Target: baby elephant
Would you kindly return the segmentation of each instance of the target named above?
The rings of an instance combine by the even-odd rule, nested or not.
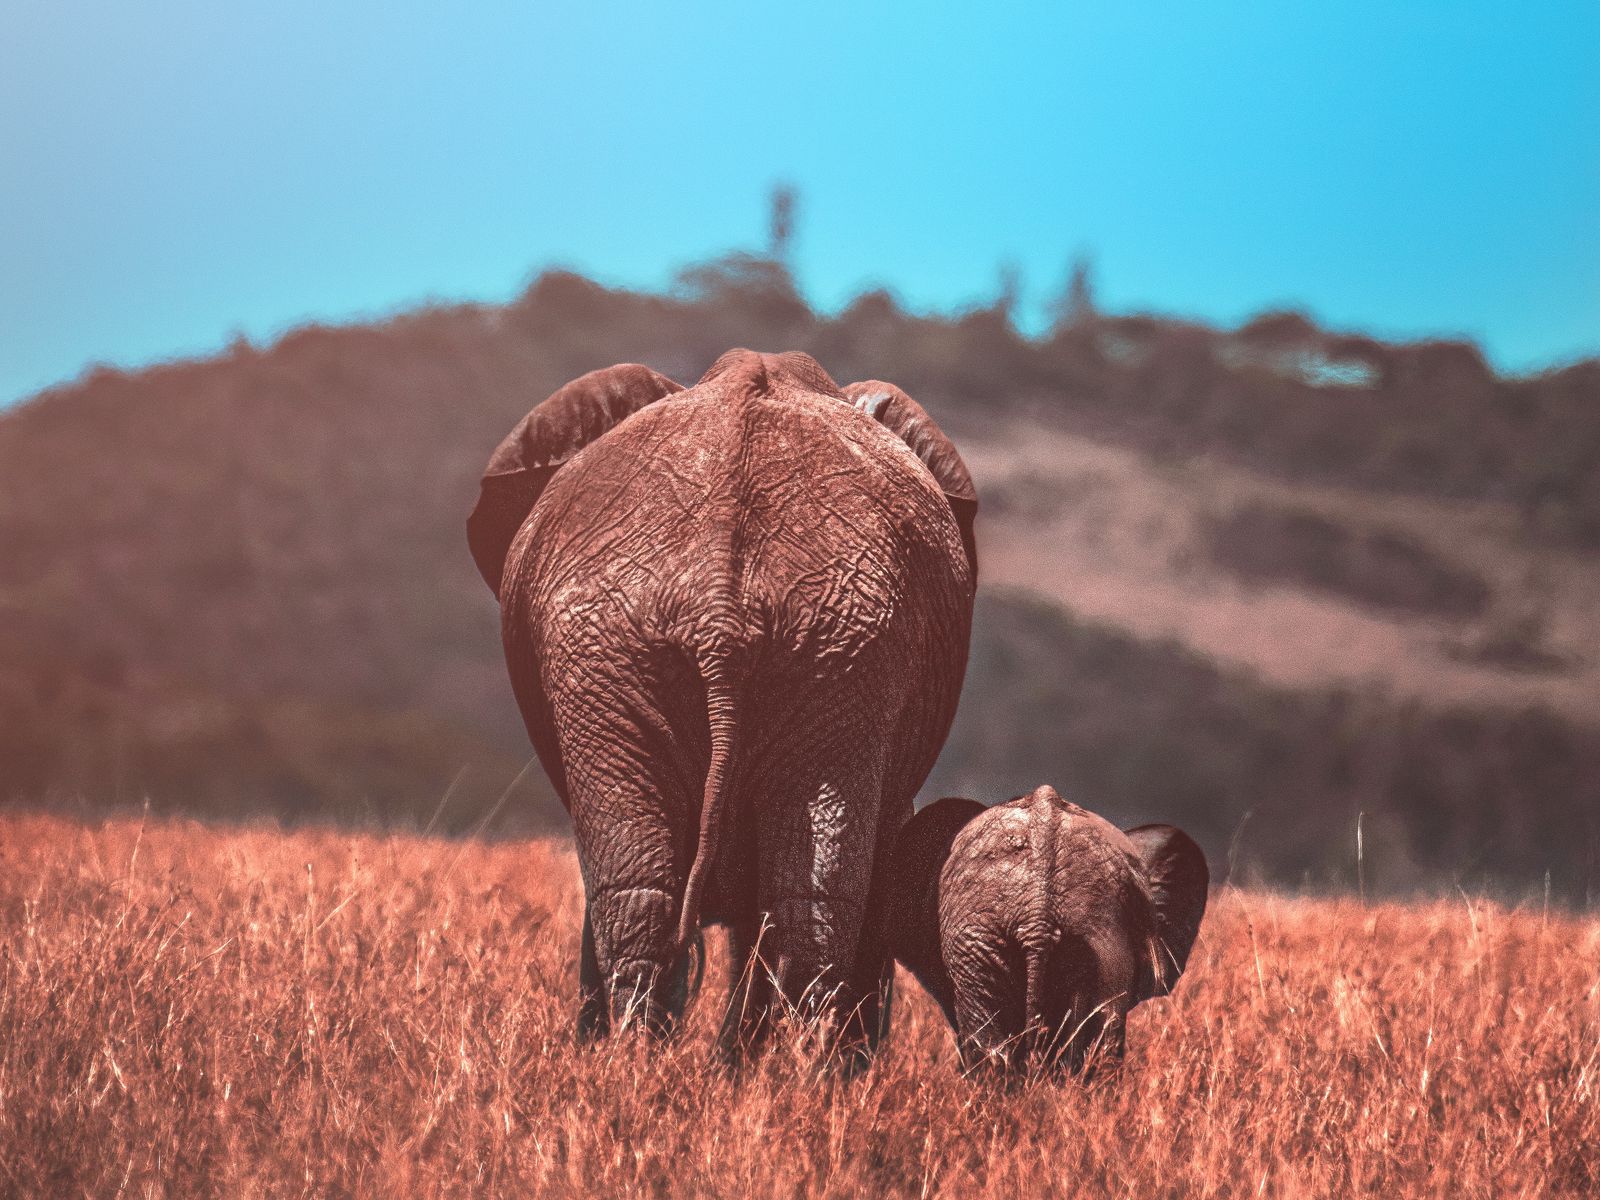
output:
[[[939,1002],[957,1035],[963,1065],[1082,1070],[1090,1049],[1098,1044],[1114,1062],[1124,1053],[1124,1016],[1135,1003],[1170,992],[1187,962],[1207,901],[1209,874],[1203,853],[1191,838],[1170,825],[1145,825],[1123,832],[1042,785],[1031,794],[991,808],[968,799],[944,798],[917,813],[902,829],[897,842],[884,935],[893,952]]]

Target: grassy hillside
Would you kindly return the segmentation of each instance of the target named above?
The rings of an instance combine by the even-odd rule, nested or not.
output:
[[[1217,893],[1177,993],[1134,1010],[1125,1069],[1093,1084],[1000,1089],[957,1072],[952,1040],[934,1004],[903,975],[890,1045],[863,1079],[841,1081],[789,1040],[737,1081],[713,1067],[711,1038],[724,992],[717,961],[681,1040],[664,1049],[617,1043],[582,1052],[571,1043],[579,894],[572,856],[560,840],[498,844],[316,832],[221,831],[186,823],[80,825],[56,818],[0,816],[0,1192],[19,1195],[335,1195],[1153,1197],[1589,1197],[1600,1188],[1600,995],[1595,985],[1600,923],[1462,898],[1414,906],[1292,898],[1226,888]]]
[[[446,828],[558,819],[536,770],[501,800],[528,754],[501,665],[494,606],[467,557],[462,528],[488,450],[530,406],[573,375],[618,360],[642,360],[688,382],[729,345],[811,349],[840,380],[887,376],[909,387],[957,437],[982,491],[979,538],[985,588],[972,681],[936,782],[993,800],[1046,777],[1116,816],[1182,811],[1209,849],[1280,881],[1348,879],[1356,814],[1380,831],[1373,881],[1384,888],[1491,882],[1583,901],[1600,889],[1600,773],[1592,769],[1600,693],[1600,362],[1526,379],[1496,378],[1468,344],[1392,345],[1324,332],[1287,313],[1227,332],[1164,319],[1086,315],[1039,341],[1019,338],[1000,309],[947,318],[909,315],[876,292],[830,320],[810,312],[776,264],[737,257],[688,271],[670,297],[608,291],[573,275],[547,274],[511,305],[431,308],[366,327],[300,329],[270,346],[130,374],[101,369],[0,415],[0,797],[154,804],[189,811],[424,823],[437,810]]]
[[[1001,699],[965,705],[929,786],[937,794],[1017,795],[1048,779],[1067,795],[1087,796],[1126,825],[1157,820],[1180,824],[1205,846],[1216,877],[1277,880],[1318,890],[1367,887],[1382,892],[1449,891],[1451,885],[1532,895],[1547,886],[1557,898],[1591,906],[1600,896],[1600,798],[1600,732],[1544,709],[1423,701],[1343,682],[1312,689],[1273,683],[1255,672],[1202,655],[1179,641],[1144,639],[1121,629],[1079,620],[1039,598],[1015,592],[980,597],[966,695]]]

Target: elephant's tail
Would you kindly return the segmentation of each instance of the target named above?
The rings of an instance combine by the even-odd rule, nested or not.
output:
[[[1024,1037],[1026,1045],[1045,1036],[1046,1019],[1044,1014],[1042,992],[1048,947],[1037,944],[1029,944],[1025,950],[1025,1006]]]
[[[721,655],[708,655],[701,660],[700,668],[705,684],[710,743],[710,755],[701,808],[698,837],[693,862],[686,882],[677,936],[679,949],[686,947],[698,932],[702,900],[708,876],[716,858],[736,726],[735,702],[725,671],[725,662]]]
[[[1057,881],[1060,811],[1041,790],[1034,794],[1028,807],[1027,819],[1033,893],[1028,897],[1029,911],[1024,939],[1026,961],[1024,1035],[1031,1040],[1045,1036],[1046,1015],[1042,1004],[1047,961],[1061,933],[1055,927],[1054,891]]]

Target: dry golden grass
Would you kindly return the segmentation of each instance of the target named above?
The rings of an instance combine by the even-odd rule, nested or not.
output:
[[[1373,906],[1226,891],[1217,896],[1179,994],[1136,1010],[1126,1070],[1091,1086],[1036,1086],[1007,1092],[959,1077],[939,1013],[903,979],[893,1043],[863,1079],[841,1080],[782,1047],[736,1082],[714,1067],[710,1035],[723,984],[713,973],[680,1041],[666,1048],[621,1042],[584,1052],[570,1042],[579,891],[571,852],[559,841],[492,845],[318,832],[233,831],[122,820],[91,828],[44,816],[0,817],[0,1195],[252,1195],[1179,1196],[1594,1196],[1600,1188],[1600,922],[1471,902]]]

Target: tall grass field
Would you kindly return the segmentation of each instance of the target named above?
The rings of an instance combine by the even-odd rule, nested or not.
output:
[[[678,1038],[666,1046],[622,1040],[585,1050],[572,1041],[581,888],[571,848],[559,839],[495,843],[118,819],[87,825],[51,815],[0,815],[0,1196],[639,1196],[1589,1197],[1600,1195],[1600,919],[1467,897],[1412,905],[1305,898],[1224,888],[1214,894],[1195,954],[1175,995],[1135,1010],[1124,1069],[1081,1083],[1005,1087],[961,1076],[943,1017],[907,976],[900,979],[891,1042],[864,1076],[845,1079],[792,1037],[736,1077],[720,1066],[713,1040],[727,981],[715,938],[705,985]]]

